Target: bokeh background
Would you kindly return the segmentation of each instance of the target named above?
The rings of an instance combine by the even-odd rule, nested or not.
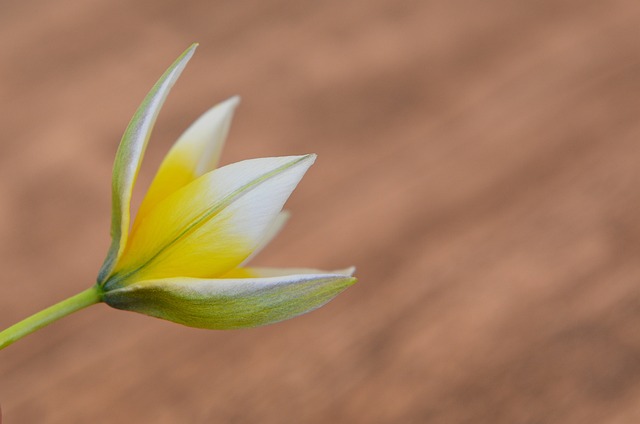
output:
[[[324,308],[297,319],[264,328],[229,332],[196,330],[98,305],[57,323],[0,352],[0,402],[6,423],[586,423],[637,423],[640,419],[640,4],[635,1],[380,0],[328,1],[259,0],[219,1],[8,1],[0,3],[0,324],[5,326],[91,285],[109,244],[110,174],[117,143],[132,113],[156,79],[181,51],[194,41],[202,43],[161,113],[137,186],[140,195],[172,141],[205,109],[233,94],[243,96],[223,159],[225,164],[250,157],[318,153],[319,159],[287,204],[294,216],[280,237],[255,262],[262,265],[338,268],[356,264],[360,282]]]

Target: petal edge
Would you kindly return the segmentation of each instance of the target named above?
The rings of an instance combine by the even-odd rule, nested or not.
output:
[[[130,221],[130,204],[133,188],[147,144],[157,117],[169,92],[186,66],[197,47],[197,43],[194,43],[178,57],[159,79],[144,99],[127,126],[118,149],[113,169],[112,186],[112,209],[111,232],[112,242],[109,248],[107,255],[98,275],[97,281],[101,284],[107,279],[125,248],[128,236]]]

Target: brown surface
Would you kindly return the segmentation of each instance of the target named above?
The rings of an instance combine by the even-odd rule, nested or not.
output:
[[[204,109],[234,93],[244,96],[224,158],[225,163],[251,157],[316,152],[320,158],[288,204],[294,215],[289,227],[257,261],[261,264],[333,268],[356,264],[361,282],[328,306],[304,317],[270,327],[236,332],[206,332],[96,306],[64,320],[0,352],[0,399],[7,423],[288,423],[586,423],[640,423],[640,5],[634,1],[332,1],[144,2],[67,0],[58,2],[4,2],[0,9],[0,266],[0,324],[4,326],[92,284],[108,244],[110,170],[117,142],[132,112],[163,69],[193,40],[202,44],[163,111],[143,169],[142,186],[174,138]]]

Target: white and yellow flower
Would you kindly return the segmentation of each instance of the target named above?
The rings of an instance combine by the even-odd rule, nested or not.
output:
[[[118,150],[113,170],[112,243],[98,278],[103,301],[115,308],[133,311],[200,328],[225,329],[258,326],[287,319],[320,307],[355,282],[352,269],[336,272],[328,272],[306,269],[271,269],[246,267],[246,262],[278,233],[288,217],[281,208],[315,159],[315,155],[264,158],[247,160],[217,168],[219,158],[238,99],[234,97],[214,107],[197,120],[178,140],[163,161],[132,223],[129,215],[133,187],[147,143],[157,116],[170,90],[194,52],[195,44],[179,57],[154,86],[129,123]]]

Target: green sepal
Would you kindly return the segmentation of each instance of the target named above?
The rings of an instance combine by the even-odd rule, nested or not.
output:
[[[180,278],[140,282],[126,287],[109,291],[104,294],[104,301],[114,308],[136,312],[171,321],[192,327],[211,329],[234,329],[260,326],[288,319],[311,311],[325,304],[357,281],[349,275],[331,274],[305,274],[280,277],[237,279],[200,279]]]

